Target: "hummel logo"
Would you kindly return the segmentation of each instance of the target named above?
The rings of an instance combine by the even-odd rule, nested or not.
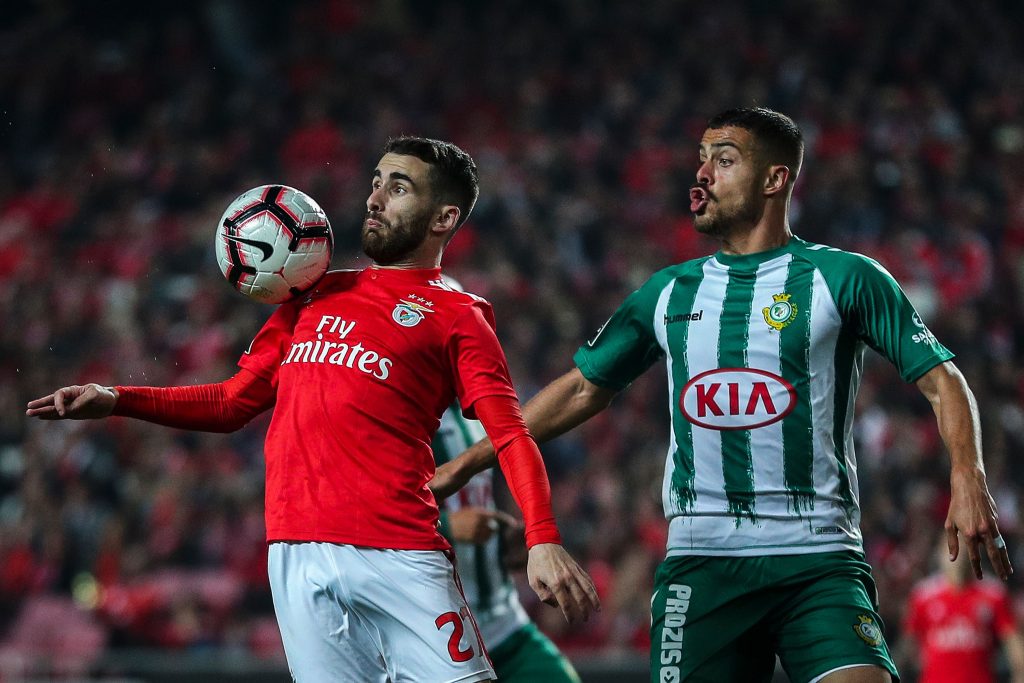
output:
[[[273,245],[267,242],[243,238],[225,234],[223,237],[229,241],[245,244],[260,249],[263,255],[262,263],[271,257],[273,253]]]
[[[698,311],[684,314],[666,315],[664,317],[664,324],[667,324],[685,321],[699,321],[702,319],[703,309]]]

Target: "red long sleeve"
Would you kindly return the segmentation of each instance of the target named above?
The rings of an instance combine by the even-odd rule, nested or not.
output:
[[[254,417],[273,405],[276,394],[272,384],[245,369],[221,383],[191,386],[157,387],[116,386],[119,397],[112,414],[140,419],[170,427],[200,431],[229,432],[239,429]]]
[[[561,543],[550,502],[551,491],[545,467],[539,449],[527,430],[517,399],[505,396],[488,396],[477,400],[472,407],[488,434],[498,456],[499,463],[515,501],[522,511],[526,528],[525,533],[527,548],[542,543]]]

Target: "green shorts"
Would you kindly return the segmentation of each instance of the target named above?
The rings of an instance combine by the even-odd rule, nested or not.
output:
[[[884,627],[877,613],[877,596],[870,569],[860,553],[848,551],[802,555],[759,557],[724,557],[682,556],[666,558],[657,570],[652,608],[651,682],[655,683],[706,682],[712,683],[771,681],[776,654],[793,683],[806,683],[827,672],[850,665],[867,664],[885,668],[898,681],[898,675],[884,639]]]
[[[580,683],[580,678],[570,663],[551,641],[539,631],[533,622],[525,625],[506,639],[497,647],[489,650],[491,660],[499,681],[503,683]]]

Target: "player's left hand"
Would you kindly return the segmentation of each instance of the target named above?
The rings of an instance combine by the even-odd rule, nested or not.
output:
[[[530,548],[527,567],[529,583],[542,601],[561,610],[568,623],[588,620],[591,612],[600,611],[600,600],[592,580],[560,544],[536,544]]]
[[[984,472],[977,468],[952,471],[951,477],[951,501],[945,524],[950,561],[955,560],[961,551],[958,534],[963,536],[974,575],[978,579],[983,578],[980,547],[984,546],[992,566],[998,576],[1005,581],[1013,571],[1006,546],[998,528],[996,506],[987,486]]]
[[[522,526],[514,517],[500,510],[492,510],[476,507],[468,507],[448,512],[448,522],[450,530],[450,540],[477,544],[484,543],[505,526]]]

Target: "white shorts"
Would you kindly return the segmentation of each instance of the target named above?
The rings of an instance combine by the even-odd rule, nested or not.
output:
[[[387,550],[317,542],[291,543],[271,543],[268,563],[270,584],[289,669],[296,683],[350,682],[355,683],[468,683],[496,678],[462,591],[454,566],[443,551]]]

